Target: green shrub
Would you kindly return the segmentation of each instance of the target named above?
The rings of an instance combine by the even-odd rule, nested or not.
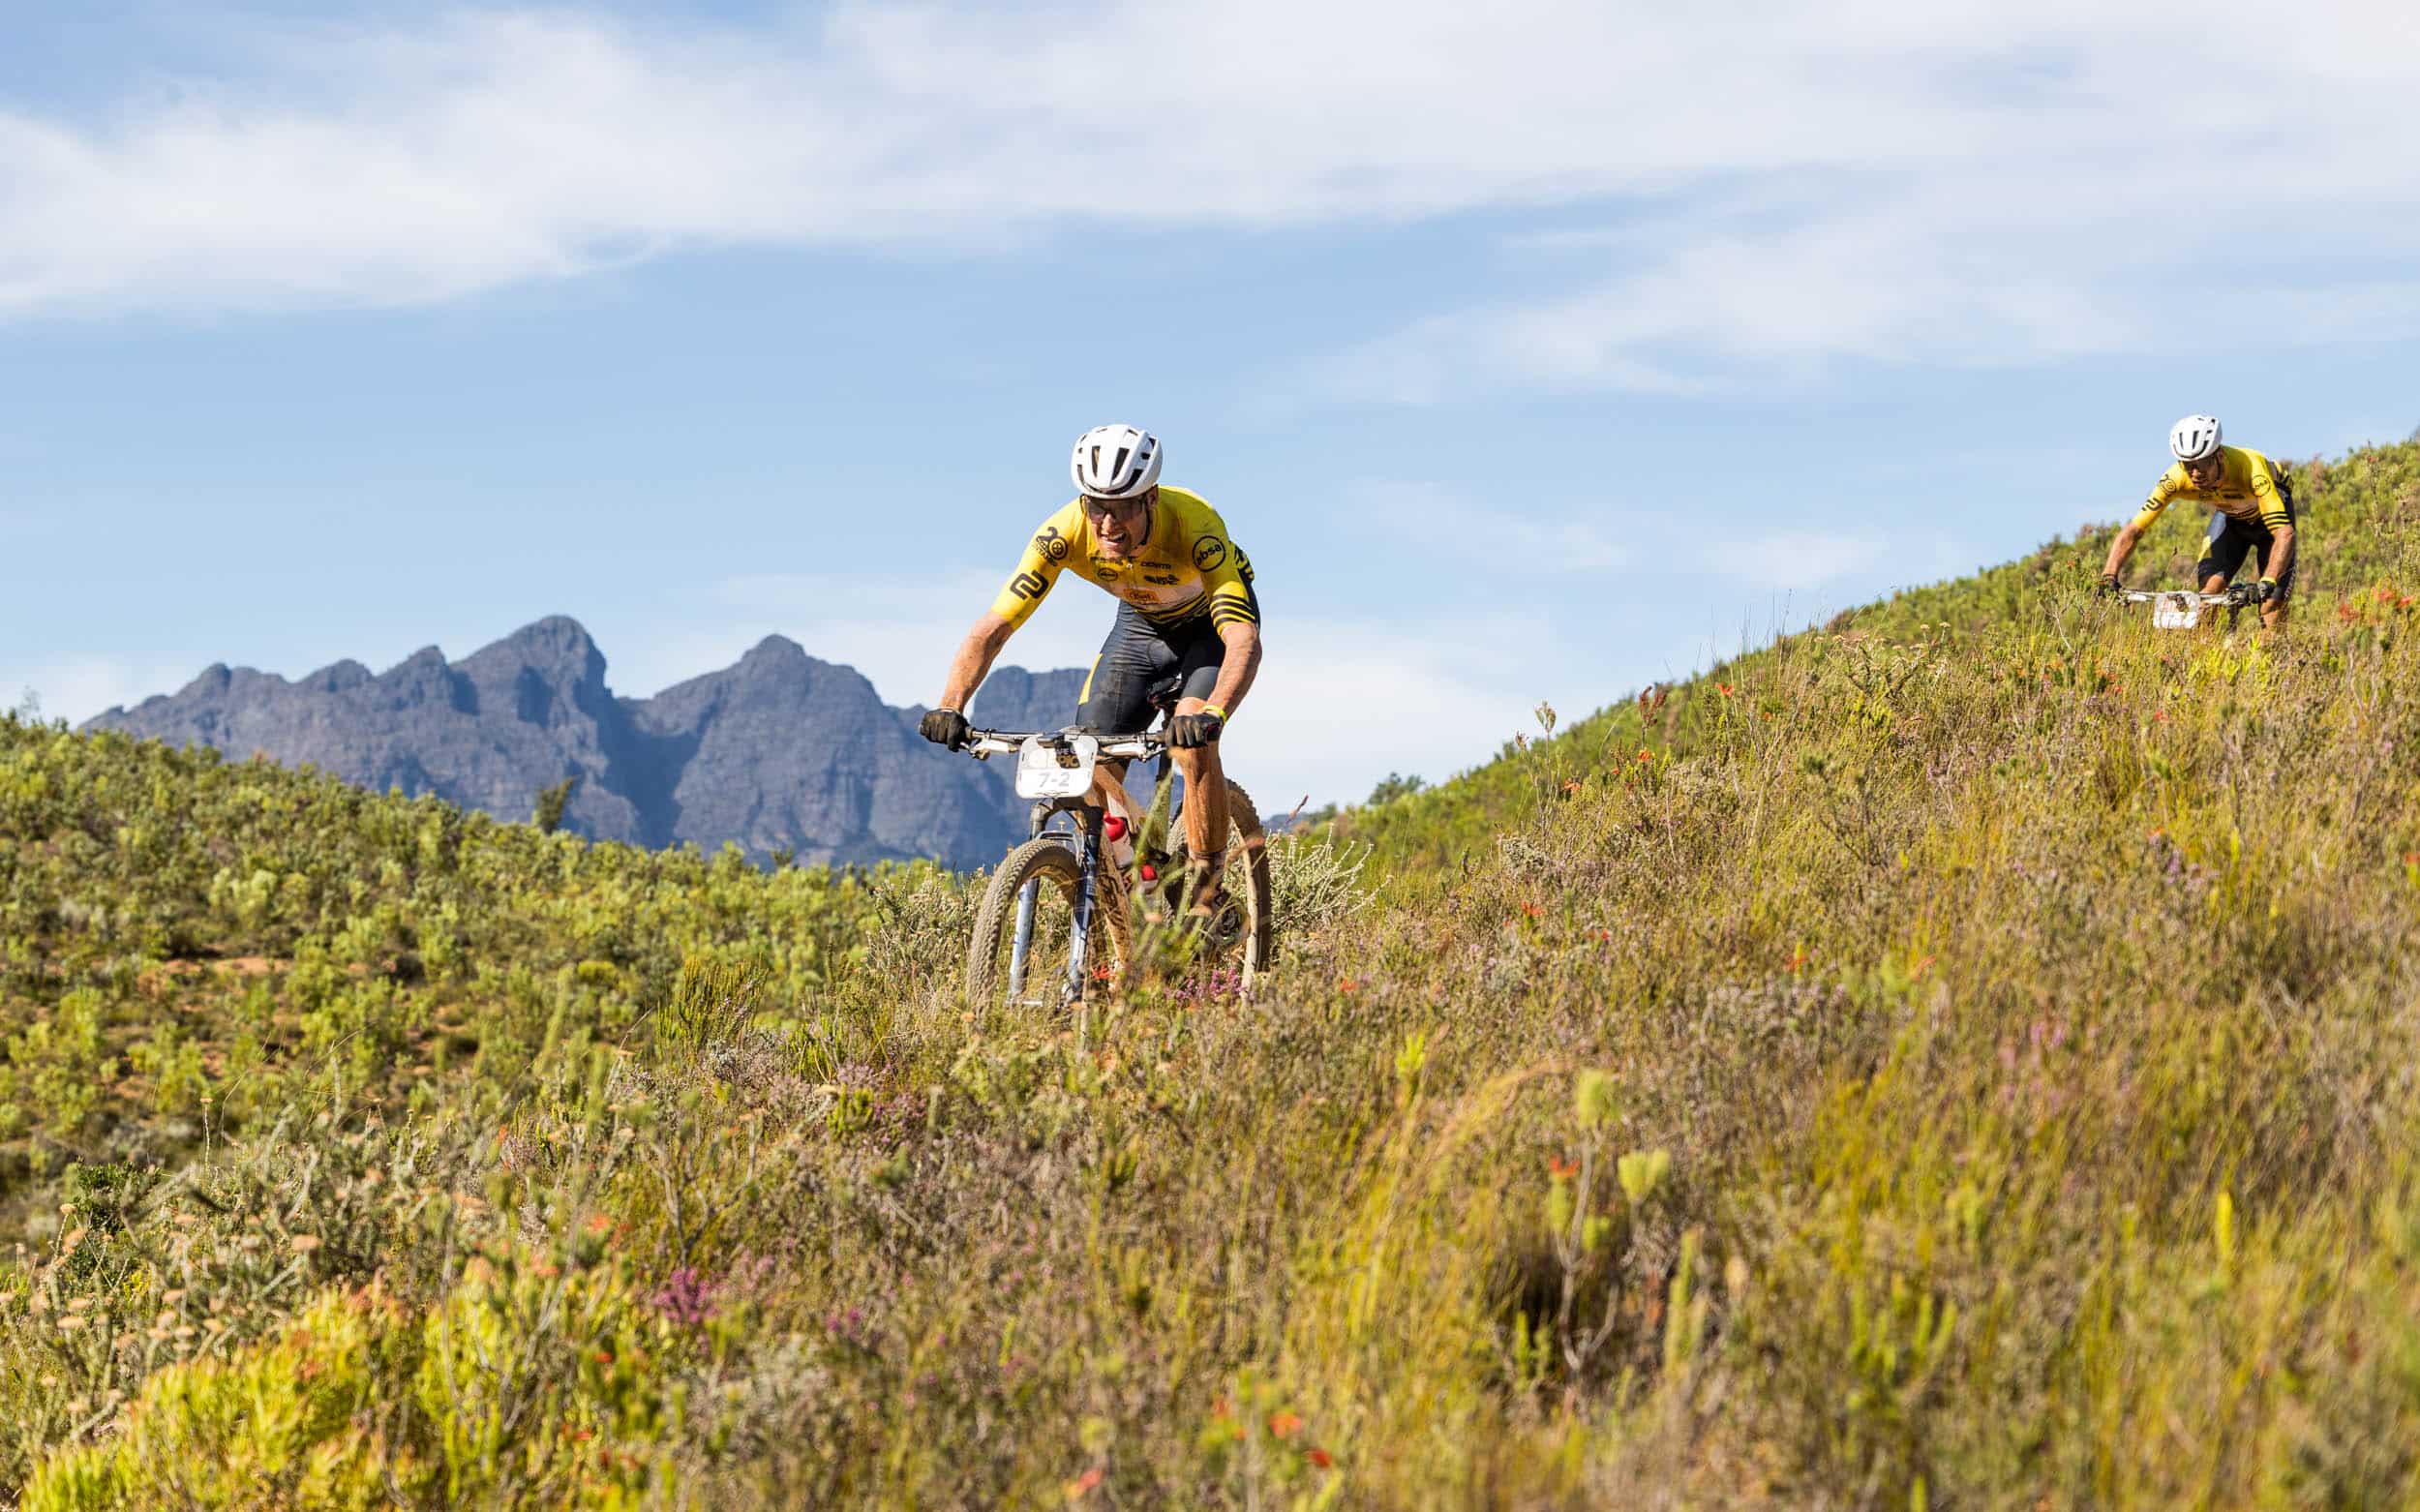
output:
[[[380,1356],[395,1348],[399,1320],[391,1304],[374,1293],[353,1296],[329,1289],[301,1306],[284,1336],[222,1360],[166,1365],[146,1380],[114,1435],[101,1443],[63,1450],[45,1463],[26,1485],[20,1505],[28,1512],[92,1512],[165,1506],[222,1508],[292,1507],[370,1509],[388,1505],[387,1474],[408,1488],[417,1478],[408,1464],[398,1467],[376,1427]]]

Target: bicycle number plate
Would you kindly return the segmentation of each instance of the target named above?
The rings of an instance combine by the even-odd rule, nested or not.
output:
[[[1091,787],[1098,754],[1098,741],[1087,734],[1059,737],[1031,736],[1020,745],[1014,782],[1017,795],[1028,800],[1083,796]]]
[[[2153,622],[2155,627],[2164,629],[2193,629],[2198,625],[2202,607],[2192,595],[2180,592],[2162,594],[2154,603]]]

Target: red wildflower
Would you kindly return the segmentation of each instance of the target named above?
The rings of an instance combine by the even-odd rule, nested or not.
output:
[[[1568,1179],[1577,1174],[1579,1167],[1578,1164],[1558,1157],[1550,1157],[1548,1164],[1551,1178],[1558,1181]]]
[[[1297,1414],[1288,1410],[1281,1409],[1270,1414],[1268,1421],[1269,1433],[1281,1439],[1289,1438],[1303,1427],[1303,1419]]]
[[[1726,682],[1718,682],[1715,687],[1719,695],[1726,699],[1731,698],[1734,693],[1734,686]]]
[[[1097,1465],[1067,1484],[1066,1491],[1069,1500],[1079,1499],[1098,1486],[1104,1477],[1104,1469]]]
[[[1323,1469],[1333,1467],[1333,1459],[1329,1452],[1320,1447],[1315,1446],[1306,1451],[1306,1458],[1315,1466]]]
[[[1653,762],[1653,754],[1650,749],[1643,748],[1638,752],[1637,759],[1642,764]]]

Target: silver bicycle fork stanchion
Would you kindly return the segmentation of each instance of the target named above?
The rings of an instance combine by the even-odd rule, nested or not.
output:
[[[1097,831],[1079,818],[1079,865],[1070,951],[1070,962],[1061,999],[1062,1008],[1072,1003],[1078,1007],[1077,1041],[1079,1052],[1089,1047],[1089,999],[1084,993],[1090,934],[1098,904],[1097,872],[1100,857]]]
[[[1008,982],[1008,995],[1011,1001],[1016,1000],[1022,991],[1041,883],[1036,879],[1025,884],[1019,891]]]

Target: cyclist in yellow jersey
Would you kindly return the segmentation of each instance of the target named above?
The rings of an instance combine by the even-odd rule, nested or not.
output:
[[[2212,506],[2214,513],[2197,571],[2203,592],[2222,592],[2249,557],[2254,557],[2260,576],[2256,589],[2265,628],[2284,623],[2296,567],[2295,512],[2288,475],[2257,451],[2222,444],[2220,421],[2208,415],[2191,415],[2178,422],[2171,432],[2170,448],[2176,462],[2155,485],[2137,516],[2120,530],[2111,546],[2101,582],[2103,591],[2116,591],[2124,566],[2142,536],[2171,501],[2180,499]]]
[[[1044,520],[990,609],[975,622],[952,662],[939,704],[919,724],[923,738],[953,749],[966,742],[969,725],[963,711],[1012,634],[1028,620],[1064,571],[1086,577],[1121,600],[1118,615],[1080,694],[1076,725],[1093,733],[1136,734],[1148,724],[1154,692],[1179,692],[1167,739],[1189,796],[1184,807],[1187,847],[1200,879],[1195,913],[1214,908],[1228,825],[1225,783],[1217,741],[1253,682],[1260,662],[1259,612],[1251,566],[1216,511],[1197,494],[1159,483],[1163,456],[1157,438],[1131,426],[1111,425],[1089,431],[1077,440],[1070,469],[1080,496]],[[1122,763],[1102,763],[1100,787],[1123,781]]]

